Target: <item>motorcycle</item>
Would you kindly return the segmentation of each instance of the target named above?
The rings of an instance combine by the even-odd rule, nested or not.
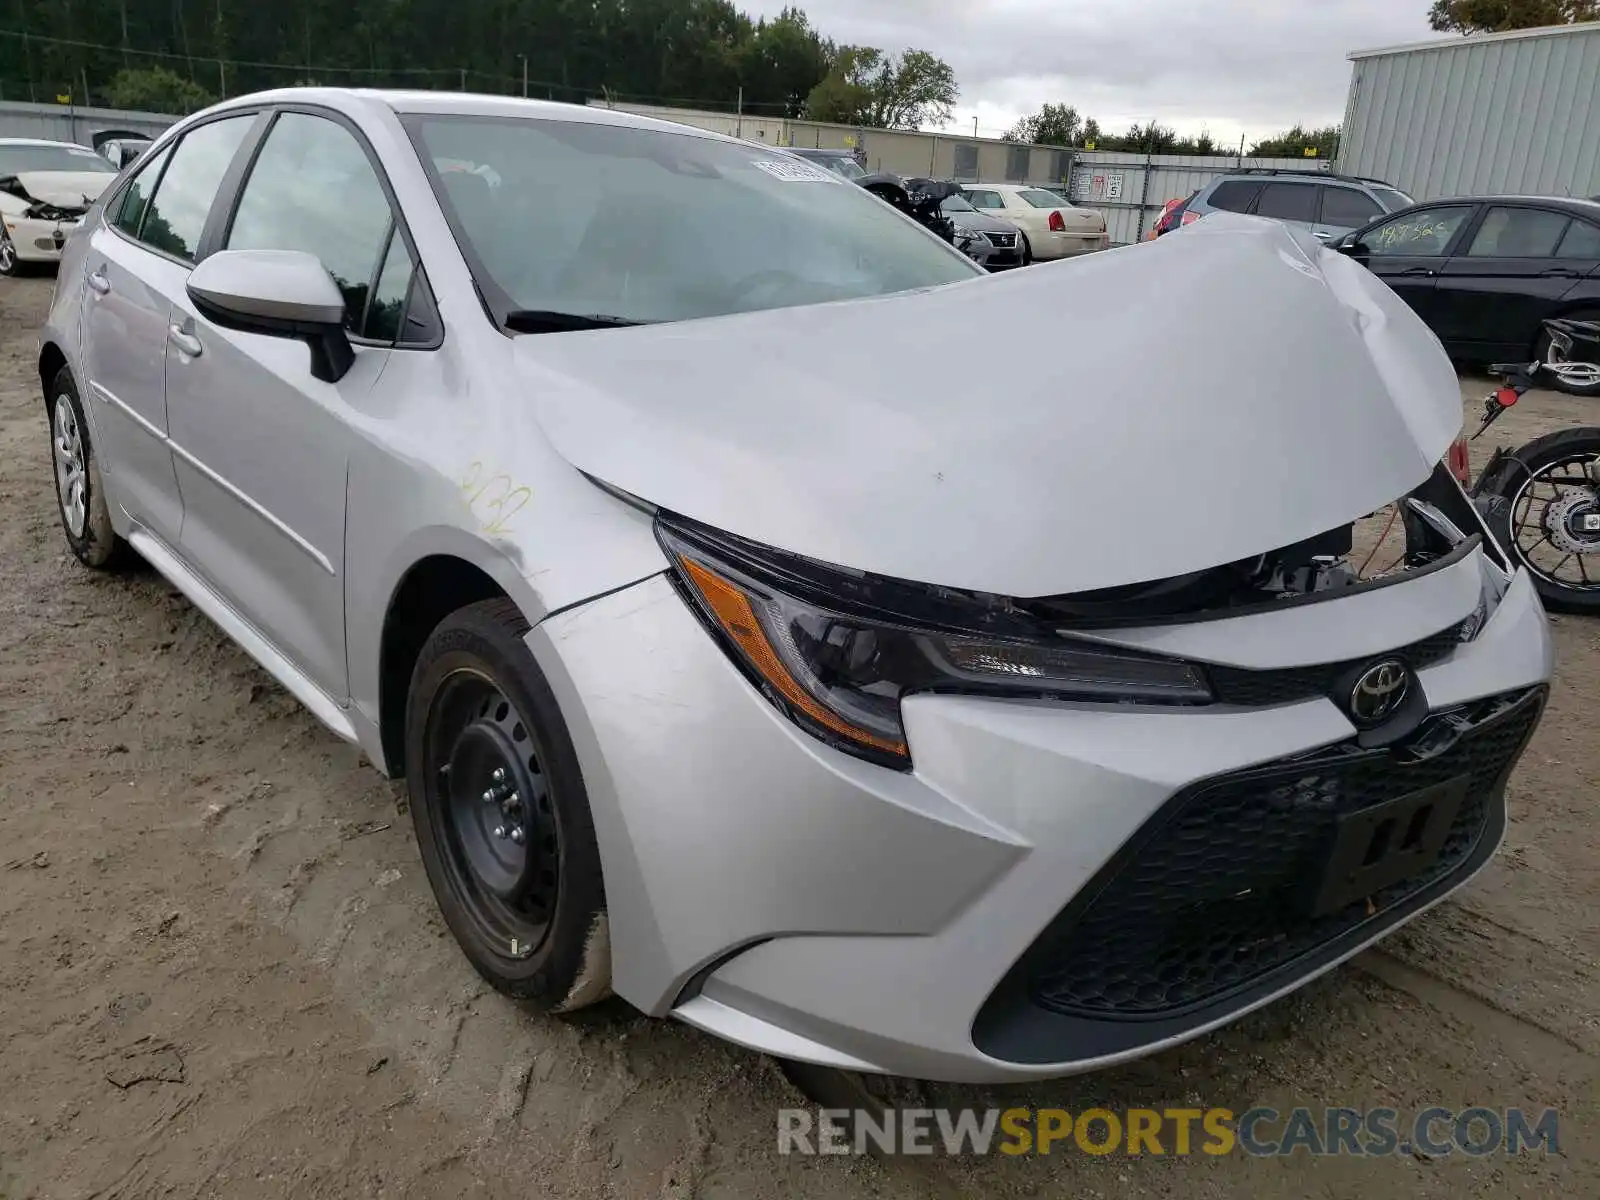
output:
[[[1547,608],[1574,613],[1600,614],[1600,426],[1570,428],[1540,437],[1512,451],[1499,446],[1467,491],[1503,549],[1528,569]],[[1542,322],[1563,361],[1491,364],[1488,371],[1502,382],[1485,400],[1482,422],[1470,440],[1476,440],[1544,376],[1582,385],[1600,380],[1600,365],[1574,359],[1574,347],[1585,344],[1589,357],[1600,357],[1600,323],[1553,319]]]
[[[961,194],[961,184],[918,177],[903,179],[897,176],[879,175],[858,180],[859,184],[949,243],[956,244],[955,225],[942,213],[941,204],[951,196]]]

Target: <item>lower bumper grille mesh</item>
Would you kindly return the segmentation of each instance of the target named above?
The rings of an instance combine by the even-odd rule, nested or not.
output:
[[[1434,715],[1408,745],[1433,747],[1431,758],[1407,749],[1362,751],[1349,744],[1297,760],[1207,780],[1176,796],[1156,822],[1085,891],[1086,901],[1074,920],[1071,909],[1028,955],[1028,988],[1034,1004],[1059,1013],[1103,1019],[1157,1019],[1216,1001],[1359,927],[1456,870],[1471,856],[1502,797],[1503,781],[1538,719],[1545,693],[1539,688]],[[1340,817],[1462,778],[1467,787],[1438,857],[1417,874],[1334,911],[1315,914],[1310,898],[1327,869]]]

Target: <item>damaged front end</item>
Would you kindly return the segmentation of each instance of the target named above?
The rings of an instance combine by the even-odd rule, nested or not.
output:
[[[1420,487],[1364,518],[1260,555],[1180,576],[1065,596],[1017,602],[1027,608],[1077,630],[1141,626],[1167,621],[1239,616],[1342,592],[1399,582],[1417,572],[1460,560],[1478,545],[1503,572],[1510,572],[1510,563],[1488,533],[1477,510],[1460,489],[1453,466],[1441,463]]]
[[[1445,463],[1419,487],[1378,512],[1288,546],[1184,576],[1070,595],[1018,598],[928,585],[847,569],[778,550],[659,511],[656,530],[681,592],[716,640],[768,700],[794,722],[830,745],[886,766],[909,769],[912,760],[900,714],[902,699],[917,693],[965,694],[1123,705],[1265,707],[1335,694],[1364,663],[1363,657],[1297,664],[1292,670],[1257,669],[1117,642],[1117,630],[1146,633],[1353,597],[1426,577],[1478,557],[1481,590],[1475,610],[1443,615],[1419,636],[1381,649],[1415,671],[1440,662],[1481,630],[1510,581],[1509,566]]]
[[[15,197],[29,204],[22,214],[27,218],[51,222],[75,222],[82,219],[94,202],[85,196],[83,204],[63,204],[38,198],[30,194],[20,179],[14,175],[0,178],[0,191]]]

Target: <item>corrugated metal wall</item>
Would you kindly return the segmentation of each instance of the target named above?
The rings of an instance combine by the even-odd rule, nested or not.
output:
[[[1204,157],[1169,155],[1142,156],[1100,151],[1078,153],[1074,162],[1069,195],[1074,203],[1103,212],[1113,244],[1140,241],[1151,229],[1157,214],[1168,200],[1185,198],[1222,173],[1244,167],[1316,172],[1318,164],[1302,159],[1260,159],[1225,156]]]
[[[114,130],[145,134],[154,137],[176,122],[176,117],[139,112],[0,100],[0,137],[49,139],[89,145],[94,134]]]
[[[1555,30],[1484,37],[1353,56],[1354,71],[1338,165],[1343,172],[1386,179],[1419,199],[1493,193],[1592,196],[1600,190],[1600,22]]]

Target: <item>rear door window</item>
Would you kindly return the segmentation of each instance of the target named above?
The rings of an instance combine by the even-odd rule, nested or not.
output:
[[[170,145],[143,165],[123,190],[113,222],[116,227],[135,239],[139,237],[141,226],[153,192],[159,180],[162,169],[171,154]]]
[[[206,123],[188,132],[179,141],[147,207],[140,225],[139,240],[151,247],[187,262],[194,262],[206,221],[225,173],[257,116],[253,112]]]
[[[1300,183],[1272,182],[1264,188],[1255,209],[1256,215],[1278,219],[1310,223],[1317,219],[1318,197],[1319,187]]]
[[[1570,259],[1600,259],[1600,227],[1578,219],[1574,219],[1559,244],[1556,254],[1557,258]]]
[[[1362,192],[1351,188],[1324,185],[1320,220],[1324,224],[1347,228],[1358,228],[1383,215],[1384,210],[1377,202]]]
[[[1242,213],[1247,212],[1262,190],[1263,182],[1256,180],[1227,180],[1218,185],[1212,193],[1207,203],[1211,208]]]
[[[1570,220],[1566,214],[1527,208],[1495,207],[1487,212],[1466,254],[1471,257],[1526,258],[1547,258],[1553,256]]]

